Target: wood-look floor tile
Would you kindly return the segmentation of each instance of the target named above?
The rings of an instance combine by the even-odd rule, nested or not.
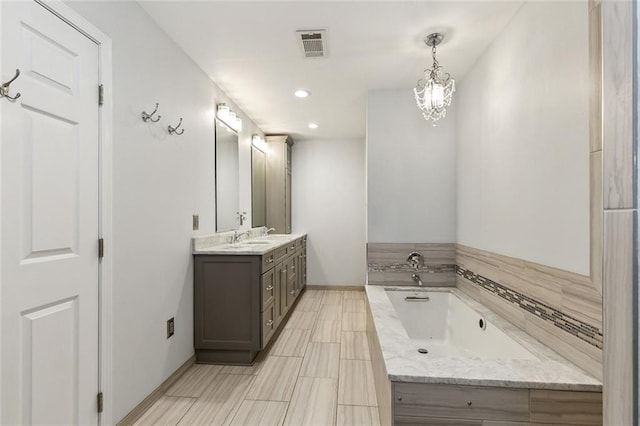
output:
[[[283,357],[269,356],[248,393],[246,399],[258,400],[281,401],[289,401],[302,363],[302,358],[296,357]]]
[[[371,360],[366,332],[360,331],[342,331],[340,359]]]
[[[280,334],[270,352],[270,356],[288,356],[303,357],[311,334],[311,330],[289,329],[285,329]]]
[[[321,305],[323,298],[311,298],[313,297],[305,298],[303,297],[297,305],[294,311],[309,311],[316,312],[320,310]]]
[[[291,425],[300,426],[307,425],[311,426],[326,425],[335,425],[335,419],[337,396],[337,380],[328,378],[317,378],[299,377],[285,420],[285,425]]]
[[[352,299],[365,300],[365,291],[344,291],[343,294],[343,299]]]
[[[295,309],[288,321],[284,329],[293,329],[312,330],[315,324],[318,313],[314,311],[300,311],[297,309]]]
[[[375,391],[372,366],[370,361],[356,360],[348,360],[342,359],[340,365],[338,398],[338,403],[344,405],[378,406]]]
[[[248,375],[236,375],[218,374],[211,383],[203,395],[193,404],[191,408],[182,418],[178,424],[183,425],[208,424],[213,424],[220,425],[229,422],[238,408],[241,404],[249,388],[256,377]]]
[[[380,426],[379,416],[377,407],[356,406],[344,405],[338,405],[337,410],[337,426]]]
[[[322,300],[322,304],[342,304],[342,292],[340,291],[326,291],[324,295]]]
[[[343,312],[347,312],[366,313],[365,302],[364,300],[352,299],[347,299],[345,298],[343,302]]]
[[[338,321],[342,321],[342,305],[338,304],[325,304],[321,306],[321,307],[318,313],[318,320],[329,321],[329,320]]]
[[[312,342],[336,343],[340,343],[341,325],[341,321],[323,321],[317,320],[311,339]]]
[[[327,378],[338,378],[339,368],[340,343],[321,343],[311,342],[308,346],[299,375],[304,377]]]
[[[237,365],[227,365],[222,367],[220,374],[228,374],[251,375],[258,375],[261,369],[264,364],[264,360],[259,361],[255,361],[253,365],[247,366]]]
[[[133,424],[138,425],[176,425],[192,406],[197,399],[185,397],[163,396],[158,400]]]
[[[312,298],[322,298],[324,295],[325,291],[323,290],[317,290],[309,289],[304,293],[303,298],[307,297]]]
[[[184,375],[177,380],[165,394],[169,396],[193,397],[197,397],[201,396],[210,383],[223,368],[223,366],[215,365],[196,364],[187,370]]]
[[[366,331],[366,314],[364,313],[344,312],[342,319],[342,331]]]
[[[244,400],[230,424],[232,426],[279,426],[283,424],[284,418],[287,411],[288,402],[270,401]]]

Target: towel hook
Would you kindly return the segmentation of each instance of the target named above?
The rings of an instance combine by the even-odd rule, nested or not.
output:
[[[19,99],[21,95],[22,94],[18,93],[13,97],[9,96],[10,87],[11,83],[15,81],[20,75],[20,70],[16,68],[16,72],[14,77],[10,80],[4,83],[0,86],[0,97],[5,97],[12,101]]]
[[[168,127],[168,131],[170,135],[174,134],[181,135],[183,134],[185,130],[183,128],[179,133],[178,129],[181,127],[183,119],[184,118],[180,118],[180,120],[178,124],[175,128],[169,125]]]
[[[154,122],[158,122],[161,118],[161,114],[160,116],[159,114],[155,120],[153,118],[154,114],[158,111],[159,104],[157,102],[155,105],[155,109],[150,113],[146,113],[144,110],[141,115],[144,122],[150,121],[156,123]]]

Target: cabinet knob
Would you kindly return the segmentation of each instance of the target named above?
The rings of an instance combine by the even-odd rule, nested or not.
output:
[[[268,320],[265,324],[266,326],[271,327],[273,324],[273,320]]]
[[[292,270],[295,270],[295,265],[292,265],[291,269],[292,267]]]
[[[285,274],[287,273],[287,269],[285,268],[284,270],[283,268],[281,272]]]
[[[273,263],[274,261],[273,257],[272,259],[271,257],[269,260],[268,258],[268,263]]]
[[[294,295],[295,294],[295,290],[291,290],[293,291],[290,291],[290,294]]]
[[[470,406],[472,406],[472,401],[468,400],[470,401],[467,401],[467,405]]]
[[[398,401],[402,401],[402,397],[400,396],[398,396],[397,399]]]
[[[272,285],[270,285],[264,290],[269,291],[273,290],[274,286]]]
[[[295,250],[295,245],[294,245],[289,248],[293,250],[294,248]]]

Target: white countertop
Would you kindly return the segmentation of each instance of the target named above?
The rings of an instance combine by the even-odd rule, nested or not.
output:
[[[453,384],[581,391],[602,391],[602,383],[589,375],[529,335],[456,288],[430,288],[402,287],[399,291],[407,290],[416,291],[449,291],[487,319],[494,325],[535,355],[536,360],[462,358],[444,357],[427,357],[418,353],[412,344],[385,291],[388,286],[369,285],[365,287],[388,375],[391,381],[443,384]]]
[[[273,250],[286,245],[300,238],[306,236],[306,234],[273,234],[266,237],[246,237],[239,244],[223,243],[221,245],[220,241],[212,241],[209,245],[207,238],[211,241],[211,237],[195,237],[193,241],[192,252],[195,255],[263,255]]]

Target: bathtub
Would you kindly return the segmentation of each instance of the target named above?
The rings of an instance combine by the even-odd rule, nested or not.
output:
[[[419,288],[404,286],[395,287],[368,285],[365,289],[367,297],[367,336],[372,368],[372,373],[381,424],[441,424],[444,417],[449,424],[480,424],[485,421],[503,424],[527,424],[538,415],[539,406],[531,402],[543,400],[562,409],[556,423],[580,425],[602,423],[602,382],[589,375],[487,307],[456,288]],[[581,401],[573,407],[566,401]]]
[[[454,294],[448,291],[409,291],[392,288],[385,288],[385,292],[410,341],[422,355],[434,357],[537,360],[535,355],[498,328],[489,320],[466,304]]]

